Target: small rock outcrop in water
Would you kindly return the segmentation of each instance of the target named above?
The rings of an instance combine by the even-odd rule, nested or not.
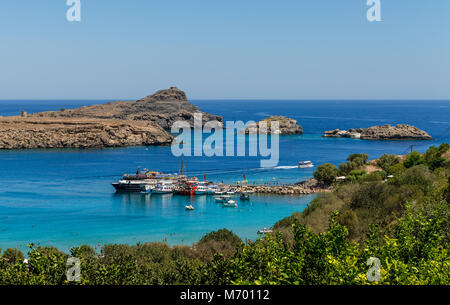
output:
[[[292,119],[282,116],[271,116],[269,117],[249,126],[244,130],[240,133],[249,134],[254,134],[258,133],[263,134],[272,134],[272,130],[271,125],[273,121],[278,121],[279,128],[274,131],[275,134],[291,135],[296,134],[302,134],[303,130],[301,126],[299,126],[296,120]],[[262,122],[267,124],[261,124]]]
[[[345,130],[341,130],[337,129],[329,131],[325,131],[323,137],[337,137],[352,138],[372,140],[431,140],[432,138],[428,133],[422,130],[410,125],[404,124],[398,124],[394,126],[388,124],[381,126],[375,126],[367,128],[362,128]]]
[[[202,113],[203,125],[205,122],[215,120],[221,123],[222,117],[203,112],[197,107],[191,104],[188,100],[184,92],[175,87],[172,87],[168,89],[160,90],[153,94],[136,101],[122,101],[114,102],[98,105],[87,106],[70,110],[43,112],[31,115],[35,117],[50,117],[83,118],[116,119],[138,121],[147,121],[155,123],[167,130],[171,128],[173,123],[180,120],[189,122],[192,127],[195,113]]]
[[[0,149],[25,149],[48,148],[93,148],[148,145],[166,145],[172,143],[173,137],[159,126],[150,122],[138,122],[118,120],[54,118],[41,118],[8,117],[4,118],[0,118]]]

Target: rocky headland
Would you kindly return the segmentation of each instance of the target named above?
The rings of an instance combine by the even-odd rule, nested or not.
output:
[[[21,116],[17,116],[0,118],[0,149],[68,148],[93,148],[150,145],[170,145],[174,137],[167,132],[175,121],[188,121],[192,127],[194,123],[194,114],[202,113],[202,124],[213,119],[222,125],[222,117],[203,112],[188,101],[185,93],[174,87],[165,90],[161,90],[137,101],[121,101],[83,107],[75,109],[62,109],[58,111],[52,111],[29,114],[23,112]]]
[[[432,138],[428,133],[422,130],[410,125],[404,124],[398,124],[394,126],[388,124],[387,125],[368,127],[370,128],[363,128],[343,130],[337,129],[329,131],[325,131],[323,135],[325,137],[335,137],[350,138],[372,140],[431,140]]]
[[[175,121],[187,121],[193,126],[195,113],[202,113],[203,125],[205,122],[215,120],[221,123],[222,117],[203,112],[197,107],[191,104],[187,98],[185,92],[175,87],[172,87],[168,89],[160,90],[153,94],[136,101],[125,101],[111,102],[103,104],[87,106],[75,109],[56,111],[43,112],[30,115],[33,117],[64,118],[69,118],[73,119],[78,118],[116,119],[131,121],[141,121],[152,122],[169,131]]]
[[[301,126],[299,126],[297,121],[283,116],[271,116],[260,121],[250,125],[240,133],[245,134],[278,134],[287,135],[302,134],[303,130]],[[273,132],[271,126],[274,121],[278,122],[279,126]]]
[[[159,126],[151,122],[97,119],[75,118],[59,118],[19,117],[8,117],[0,118],[0,149],[26,149],[49,148],[91,148],[114,147],[149,145],[169,145],[174,138]]]

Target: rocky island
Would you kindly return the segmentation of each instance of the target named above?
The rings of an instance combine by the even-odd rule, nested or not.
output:
[[[240,133],[245,134],[258,134],[256,133],[265,134],[272,134],[271,125],[273,121],[278,121],[279,127],[273,132],[276,134],[288,135],[301,134],[304,132],[301,126],[299,126],[297,121],[283,116],[271,116],[260,121],[250,125]],[[260,124],[264,122],[266,124]]]
[[[168,89],[160,90],[153,94],[136,101],[125,101],[111,102],[104,104],[87,106],[70,110],[55,111],[43,112],[31,115],[32,117],[73,118],[120,119],[130,121],[141,121],[152,122],[160,126],[164,129],[169,130],[174,122],[179,120],[189,122],[193,127],[194,113],[202,113],[203,122],[215,120],[222,123],[222,117],[203,112],[197,107],[191,104],[187,98],[185,92],[175,87],[172,87]]]
[[[170,145],[174,137],[167,131],[175,121],[180,120],[189,122],[193,126],[194,113],[202,113],[203,121],[217,120],[221,125],[222,117],[203,112],[188,101],[185,93],[174,87],[165,90],[161,90],[140,100],[111,102],[105,104],[88,106],[75,109],[43,112],[27,115],[25,111],[19,116],[6,117],[0,118],[0,149],[68,148],[93,148],[150,145]]]
[[[325,137],[335,137],[350,138],[372,140],[431,140],[432,138],[428,133],[422,130],[410,125],[404,124],[398,124],[394,126],[387,124],[386,125],[369,127],[370,128],[363,128],[343,130],[337,129],[329,131],[325,131],[323,135]]]

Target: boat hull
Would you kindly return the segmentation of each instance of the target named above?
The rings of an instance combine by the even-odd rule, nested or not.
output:
[[[154,190],[153,189],[152,194],[171,194],[174,192],[170,191],[164,191]]]
[[[142,190],[142,185],[138,184],[130,184],[116,183],[112,183],[113,186],[117,192],[141,192]]]
[[[207,195],[207,192],[205,191],[195,191],[195,193],[194,191],[195,195]]]
[[[298,168],[312,168],[315,166],[311,165],[299,165]]]

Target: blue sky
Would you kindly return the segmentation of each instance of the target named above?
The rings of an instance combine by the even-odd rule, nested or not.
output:
[[[366,18],[366,0],[282,0],[278,1],[252,0],[179,0],[81,0],[82,23],[66,21],[67,0],[1,0],[0,5],[0,99],[135,99],[149,94],[159,89],[176,86],[185,91],[193,99],[450,99],[450,0],[421,1],[417,0],[381,0],[382,22],[368,22]]]

